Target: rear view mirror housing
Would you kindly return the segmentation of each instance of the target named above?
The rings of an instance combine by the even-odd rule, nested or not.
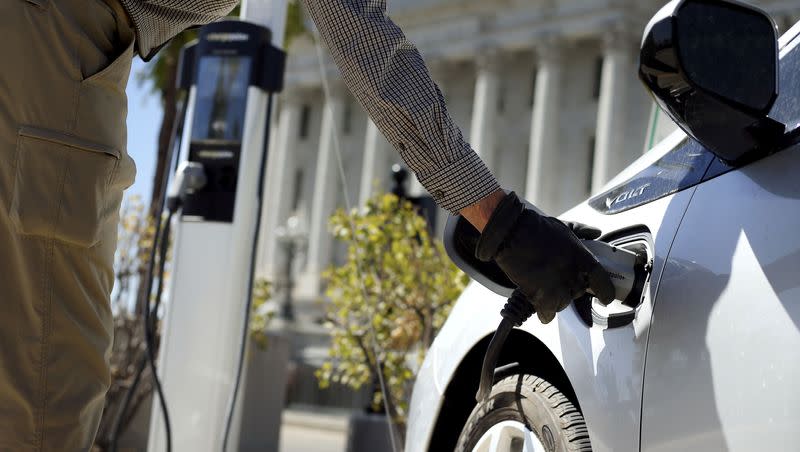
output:
[[[726,162],[733,163],[746,159],[754,152],[771,148],[784,131],[785,127],[767,116],[778,95],[778,39],[776,26],[770,17],[760,9],[739,2],[722,0],[672,0],[657,13],[646,27],[640,49],[639,76],[660,106],[684,131]]]

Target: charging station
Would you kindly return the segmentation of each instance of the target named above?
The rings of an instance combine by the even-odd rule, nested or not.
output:
[[[173,446],[179,451],[237,450],[238,432],[227,431],[239,381],[253,273],[267,147],[272,94],[281,91],[285,60],[285,54],[272,44],[270,28],[244,21],[231,20],[213,23],[202,28],[198,40],[184,48],[178,82],[189,88],[179,159],[186,166],[202,172],[202,183],[181,195],[181,208],[175,219],[169,297],[165,309],[158,369],[168,404]],[[148,449],[152,451],[168,450],[163,416],[158,404],[153,402]]]

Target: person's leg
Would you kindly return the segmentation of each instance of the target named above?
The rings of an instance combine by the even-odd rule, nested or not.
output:
[[[132,183],[135,169],[126,151],[126,104],[125,89],[131,64],[133,33],[127,26],[119,26],[109,7],[100,0],[3,0],[0,4],[0,63],[4,69],[0,73],[0,450],[87,450],[91,445],[99,422],[109,381],[108,361],[113,331],[109,300],[114,278],[113,263],[119,209],[123,190]]]

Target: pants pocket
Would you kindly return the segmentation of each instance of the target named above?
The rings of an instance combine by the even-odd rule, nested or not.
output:
[[[84,77],[81,83],[91,83],[99,80],[111,78],[114,85],[122,83],[123,88],[126,83],[133,57],[134,43],[133,30],[126,30],[124,36],[120,37],[120,42],[116,43],[117,47],[107,56],[107,64],[103,67],[94,73]]]
[[[120,151],[58,131],[27,126],[23,126],[18,133],[12,200],[10,209],[11,219],[20,234],[54,239],[82,247],[91,247],[98,243],[104,225],[114,218],[114,210],[106,206],[113,190],[120,190],[112,183],[120,160]]]

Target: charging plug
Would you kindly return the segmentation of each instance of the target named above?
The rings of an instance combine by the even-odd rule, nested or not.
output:
[[[175,177],[167,192],[166,205],[170,213],[176,212],[184,202],[187,196],[203,188],[207,182],[207,178],[202,164],[196,162],[184,161],[179,166],[176,172]]]

